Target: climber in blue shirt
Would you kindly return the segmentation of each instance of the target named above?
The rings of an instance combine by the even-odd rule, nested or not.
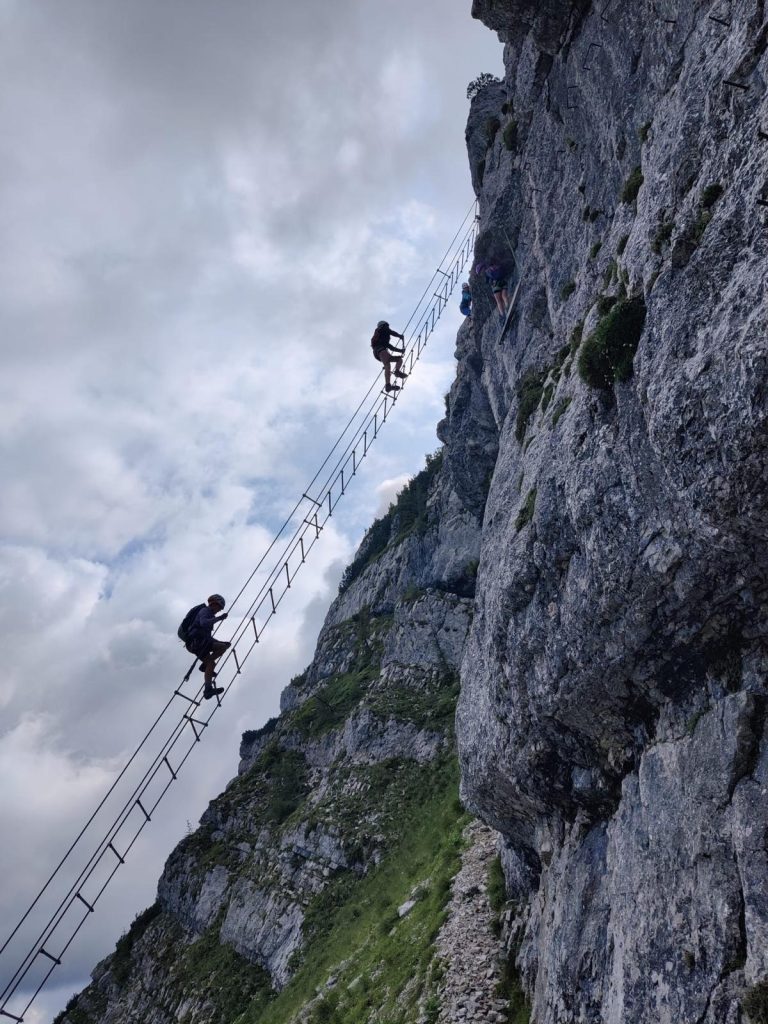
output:
[[[461,300],[459,308],[463,316],[471,316],[471,308],[472,298],[470,286],[468,282],[464,282],[462,285],[462,291]]]

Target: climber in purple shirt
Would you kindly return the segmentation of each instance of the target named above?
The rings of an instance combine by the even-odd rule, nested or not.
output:
[[[507,283],[509,276],[509,268],[498,260],[488,263],[478,262],[475,266],[476,273],[483,273],[491,289],[500,317],[504,318],[508,308],[509,298],[507,288]]]
[[[187,650],[199,658],[205,681],[204,698],[208,699],[223,692],[223,688],[213,686],[216,660],[231,646],[230,642],[216,640],[212,635],[214,625],[229,616],[223,610],[226,602],[220,594],[214,594],[209,597],[206,605],[201,606],[188,628],[185,644]]]

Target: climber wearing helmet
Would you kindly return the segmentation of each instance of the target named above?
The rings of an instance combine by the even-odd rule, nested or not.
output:
[[[400,338],[404,342],[404,336],[390,328],[388,322],[380,320],[371,339],[372,355],[384,365],[386,392],[399,391],[400,387],[391,382],[391,365],[394,365],[394,376],[404,379],[408,376],[401,370],[404,347],[399,348],[390,344],[390,337]],[[392,352],[397,353],[394,358],[390,353]]]
[[[223,612],[226,601],[220,594],[212,594],[207,601],[207,605],[200,605],[185,633],[185,648],[200,659],[205,681],[204,698],[208,699],[223,692],[223,688],[213,686],[216,660],[231,646],[230,642],[221,641],[213,638],[212,631],[215,624],[227,618],[227,613]]]
[[[463,282],[462,287],[461,300],[459,308],[462,315],[466,317],[471,316],[472,296],[470,286],[468,282]]]

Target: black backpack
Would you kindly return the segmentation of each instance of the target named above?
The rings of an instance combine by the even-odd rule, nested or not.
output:
[[[389,344],[390,336],[390,331],[388,326],[377,326],[371,340],[371,345],[374,350],[378,348],[387,346]]]
[[[200,610],[207,606],[200,604],[191,608],[184,618],[177,631],[177,635],[185,644],[189,641],[191,628]]]

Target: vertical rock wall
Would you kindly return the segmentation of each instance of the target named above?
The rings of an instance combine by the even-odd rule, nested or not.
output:
[[[484,282],[474,277],[472,336],[481,364],[480,383],[499,432],[499,451],[485,513],[474,622],[463,660],[458,726],[465,799],[505,840],[504,865],[518,913],[519,960],[539,1024],[739,1021],[743,994],[768,973],[768,897],[765,703],[767,653],[768,341],[765,328],[768,237],[761,197],[768,188],[766,13],[764,3],[528,3],[516,0],[474,0],[473,14],[503,36],[506,79],[482,89],[473,102],[466,137],[481,218],[478,256],[506,260],[521,291],[504,338]],[[626,326],[640,309],[641,333]]]

